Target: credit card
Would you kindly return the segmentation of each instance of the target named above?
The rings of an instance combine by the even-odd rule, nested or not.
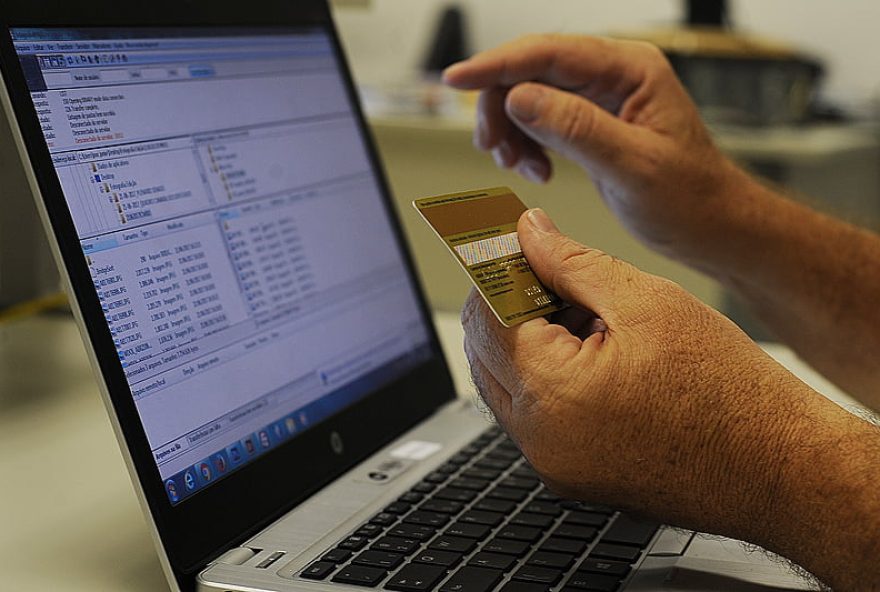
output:
[[[412,203],[468,274],[471,280],[501,323],[508,327],[549,314],[565,307],[564,303],[541,284],[522,253],[516,232],[517,220],[528,209],[508,187],[491,188],[418,199]]]

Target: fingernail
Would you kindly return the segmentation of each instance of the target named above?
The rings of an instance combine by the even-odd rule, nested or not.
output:
[[[511,165],[512,156],[513,156],[509,146],[506,142],[501,142],[492,152],[493,157],[498,167],[503,168],[509,168]]]
[[[527,161],[519,167],[520,173],[529,180],[535,183],[540,184],[546,183],[543,168],[536,163],[531,161]]]
[[[456,70],[459,70],[463,62],[459,62],[449,66],[443,70],[442,75],[443,82],[447,81],[450,76],[454,76]]]
[[[489,142],[489,135],[485,125],[481,120],[477,125],[474,138],[476,147],[481,150],[485,150],[489,148],[488,144]]]
[[[541,208],[535,208],[528,211],[528,219],[533,226],[540,231],[545,232],[558,232],[558,229],[553,222]]]
[[[544,90],[538,86],[534,85],[529,85],[513,89],[508,95],[507,104],[510,115],[525,123],[529,123],[537,119],[540,113],[540,104],[545,95]]]

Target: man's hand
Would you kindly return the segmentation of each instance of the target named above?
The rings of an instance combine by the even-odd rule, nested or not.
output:
[[[840,527],[839,515],[823,516],[816,503],[832,506],[842,499],[857,499],[853,481],[838,474],[843,459],[879,461],[850,449],[850,441],[865,437],[867,426],[814,392],[770,358],[730,321],[667,280],[640,272],[632,266],[585,247],[560,234],[541,210],[532,210],[519,221],[518,232],[523,250],[540,280],[573,306],[551,322],[539,318],[508,329],[499,324],[477,293],[472,294],[463,311],[465,346],[477,388],[491,409],[548,486],[567,497],[628,508],[669,523],[749,540],[791,557],[824,578],[828,576],[827,549],[835,537],[818,531]],[[877,444],[877,434],[863,440]]]
[[[586,37],[544,35],[526,37],[479,54],[446,70],[444,80],[458,89],[482,89],[475,132],[475,146],[492,152],[499,166],[516,168],[524,177],[541,183],[551,176],[551,165],[544,149],[549,148],[583,166],[595,182],[607,204],[639,239],[666,254],[688,259],[690,249],[698,249],[705,218],[718,216],[733,187],[747,178],[717,151],[693,104],[662,53],[650,44]]]

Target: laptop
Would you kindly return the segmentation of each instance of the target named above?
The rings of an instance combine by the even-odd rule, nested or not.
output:
[[[0,16],[0,63],[4,105],[107,407],[169,583],[174,590],[256,591],[545,592],[592,590],[713,589],[730,582],[798,587],[786,570],[747,556],[735,542],[702,538],[598,506],[560,498],[543,485],[509,438],[456,395],[326,4],[317,0],[268,0],[249,4],[219,0],[162,0],[132,4],[94,0],[62,3],[7,2]]]

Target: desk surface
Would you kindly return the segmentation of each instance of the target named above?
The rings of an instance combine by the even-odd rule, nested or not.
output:
[[[28,591],[161,590],[167,587],[75,327],[69,317],[37,317],[0,327],[0,474],[4,477],[0,489],[0,566],[6,590]],[[459,392],[466,396],[473,392],[461,346],[461,331],[456,315],[440,314],[437,323]],[[767,350],[818,390],[845,404],[849,399],[802,364],[786,349],[772,346]]]

